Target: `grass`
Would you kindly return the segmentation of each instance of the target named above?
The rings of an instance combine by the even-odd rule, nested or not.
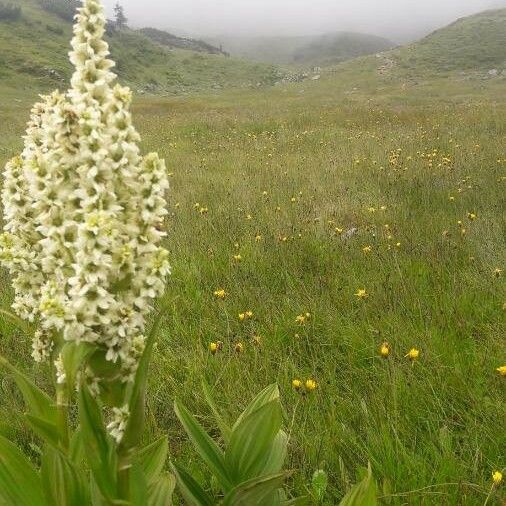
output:
[[[169,433],[172,457],[184,462],[205,485],[211,488],[172,411],[173,398],[180,397],[212,432],[212,416],[205,403],[200,384],[203,377],[213,386],[220,408],[235,417],[253,395],[270,382],[279,382],[291,437],[289,467],[296,470],[289,485],[298,493],[306,493],[312,473],[321,467],[329,473],[330,482],[325,504],[334,505],[356,479],[358,468],[371,462],[387,505],[482,505],[490,490],[492,470],[505,469],[505,380],[494,370],[505,363],[504,330],[505,283],[495,270],[504,268],[504,208],[506,117],[504,81],[460,82],[442,78],[407,87],[387,76],[377,77],[365,67],[343,67],[338,77],[328,75],[320,81],[266,90],[228,91],[222,94],[172,98],[143,97],[136,100],[134,116],[146,150],[157,150],[166,158],[171,178],[169,247],[174,271],[167,288],[167,312],[151,376],[150,423],[153,433]],[[1,88],[0,163],[17,151],[32,94]],[[0,386],[0,419],[14,423],[14,430],[0,423],[0,430],[28,446],[36,444],[22,428],[20,398],[6,377]],[[0,322],[0,351],[40,380],[44,372],[30,363],[30,345],[5,322]],[[316,392],[302,396],[291,389],[293,378],[317,380]],[[10,291],[4,275],[0,295],[3,307],[9,306]],[[488,503],[500,505],[506,498],[503,487],[494,493]],[[213,356],[208,350],[209,342],[224,342],[224,350]],[[392,351],[388,359],[380,358],[378,349],[387,340]],[[420,350],[420,358],[412,363],[404,356],[413,347]],[[242,323],[237,314],[251,310],[254,318]],[[212,293],[222,287],[229,295],[220,301]],[[311,313],[305,325],[296,324],[297,315]],[[364,288],[369,296],[361,300],[354,293]],[[238,341],[244,344],[243,354],[233,351]]]

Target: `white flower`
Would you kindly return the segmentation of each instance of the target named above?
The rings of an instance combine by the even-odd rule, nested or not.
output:
[[[22,154],[7,164],[4,175],[5,182],[2,197],[4,205],[5,231],[0,237],[0,261],[11,273],[15,294],[13,308],[21,317],[39,323],[45,335],[58,330],[67,341],[95,343],[103,348],[107,359],[119,365],[124,381],[130,380],[135,372],[142,346],[146,317],[152,308],[153,300],[163,293],[166,276],[170,273],[168,253],[160,244],[164,237],[163,222],[167,214],[165,196],[169,186],[164,162],[154,152],[142,158],[138,145],[140,138],[133,126],[130,111],[131,91],[117,84],[107,44],[103,38],[106,20],[99,0],[85,0],[76,19],[70,59],[76,68],[67,94],[53,93],[34,106]],[[37,341],[37,358],[43,355],[41,342]]]
[[[54,365],[56,369],[56,376],[57,384],[65,384],[66,378],[66,376],[63,362],[61,354],[60,354],[54,362]]]
[[[130,415],[128,405],[124,405],[122,408],[112,407],[112,418],[110,422],[107,426],[107,429],[110,435],[115,439],[116,443],[120,443],[123,437],[128,421]]]
[[[34,337],[32,343],[32,357],[35,362],[42,362],[47,361],[50,357],[51,352],[53,348],[53,343],[50,337],[41,331],[40,330],[35,332]]]

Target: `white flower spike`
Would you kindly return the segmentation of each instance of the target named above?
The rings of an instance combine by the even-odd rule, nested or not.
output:
[[[164,162],[154,152],[142,158],[138,145],[140,138],[133,126],[130,111],[131,91],[117,84],[107,44],[103,39],[106,20],[99,0],[85,0],[76,18],[70,59],[75,67],[70,90],[65,94],[54,92],[33,108],[22,154],[7,164],[4,174],[4,232],[0,237],[0,261],[10,272],[15,292],[13,308],[20,317],[39,324],[40,330],[33,342],[35,360],[48,359],[52,349],[51,335],[59,334],[67,341],[96,343],[105,349],[107,360],[119,365],[124,382],[132,378],[144,346],[145,318],[151,309],[153,300],[163,293],[166,277],[170,272],[167,250],[161,246],[164,219],[167,214],[165,196],[169,186]]]

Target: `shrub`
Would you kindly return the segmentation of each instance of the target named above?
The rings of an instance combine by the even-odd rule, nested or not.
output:
[[[21,18],[22,10],[20,6],[16,6],[9,3],[0,2],[0,20],[9,21],[15,21]]]
[[[63,35],[64,33],[64,32],[63,28],[58,26],[46,25],[46,29],[50,32],[57,35]]]
[[[83,4],[78,0],[38,0],[38,1],[42,8],[48,12],[52,13],[67,21],[73,21],[77,9]]]

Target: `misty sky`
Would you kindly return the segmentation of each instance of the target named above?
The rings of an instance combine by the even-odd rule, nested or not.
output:
[[[414,38],[454,20],[455,18],[489,8],[506,6],[506,0],[119,0],[125,9],[131,25],[135,27],[152,26],[173,31],[181,35],[218,35],[222,34],[245,35],[298,35],[315,34],[343,30],[367,32],[387,36],[396,41]],[[117,0],[104,0],[109,13]]]

